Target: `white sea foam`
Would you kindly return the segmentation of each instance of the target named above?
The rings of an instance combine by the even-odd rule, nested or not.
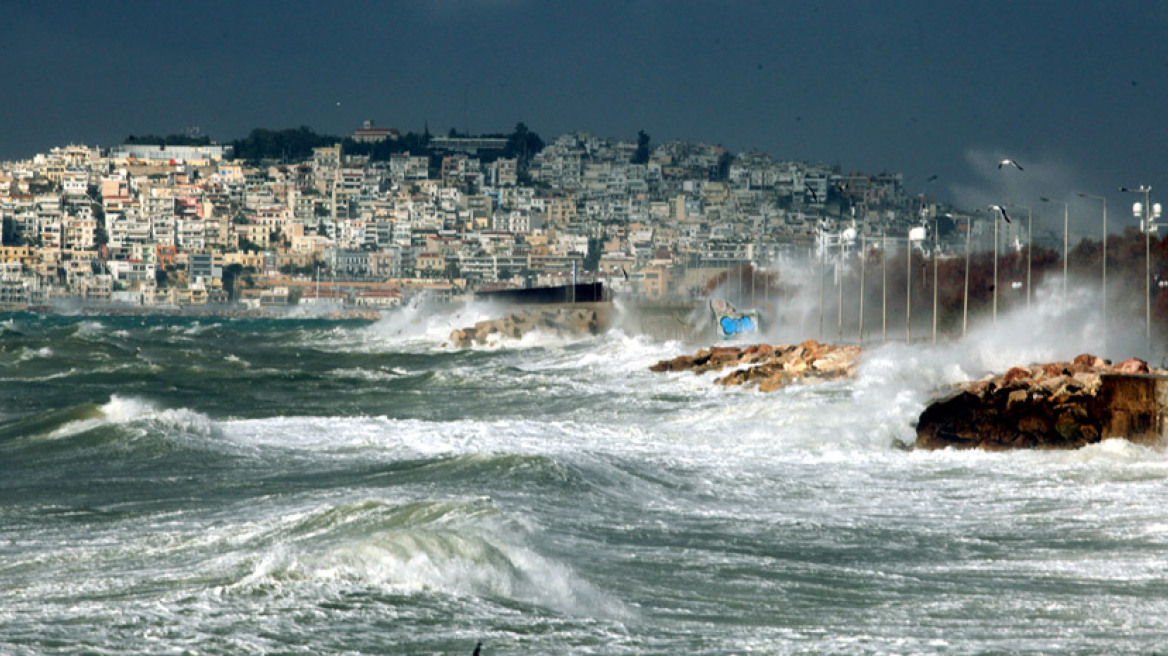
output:
[[[467,596],[538,604],[559,612],[608,617],[628,617],[625,606],[578,577],[571,568],[540,554],[526,539],[532,527],[505,520],[489,507],[446,502],[402,503],[364,500],[356,504],[335,496],[325,506],[282,512],[252,530],[249,541],[267,543],[261,558],[254,559],[247,574],[226,589],[232,594],[251,589],[315,586],[340,589],[378,587],[397,594]]]
[[[19,358],[21,362],[37,359],[45,359],[54,357],[54,352],[52,348],[46,346],[37,349],[27,348],[28,347],[22,349]]]
[[[77,324],[76,335],[83,337],[87,337],[102,334],[106,329],[105,325],[99,321],[91,320],[85,320]]]
[[[180,328],[185,335],[198,335],[214,329],[221,328],[223,324],[217,323],[204,324],[201,322],[197,321],[184,328]]]
[[[98,407],[98,416],[81,419],[63,424],[44,437],[48,439],[61,439],[80,434],[106,424],[112,424],[124,426],[140,424],[172,440],[194,435],[206,437],[216,434],[216,423],[202,413],[183,408],[173,409],[159,409],[155,403],[141,398],[112,395],[108,402]]]
[[[113,423],[124,423],[141,418],[142,416],[156,412],[156,406],[148,400],[134,397],[123,397],[115,394],[111,396],[109,401],[100,407],[102,415],[109,421]]]

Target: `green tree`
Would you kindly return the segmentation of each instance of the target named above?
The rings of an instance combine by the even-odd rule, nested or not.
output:
[[[302,160],[310,158],[314,148],[329,146],[344,141],[340,137],[318,134],[305,125],[294,129],[275,130],[259,128],[253,129],[248,137],[232,142],[234,158],[255,161],[266,159],[277,159]]]
[[[264,250],[261,246],[241,236],[238,241],[238,249],[245,252],[254,252],[258,253]]]
[[[596,272],[598,269],[603,249],[603,243],[600,238],[592,237],[588,237],[588,251],[583,263],[583,270],[589,272]]]
[[[728,151],[724,151],[719,157],[717,165],[717,181],[728,181],[730,168],[734,158],[733,154]]]
[[[646,164],[649,160],[650,151],[649,147],[650,141],[650,136],[643,130],[638,131],[637,147],[631,160],[632,164]]]
[[[235,298],[235,285],[243,271],[243,267],[238,263],[233,263],[223,269],[222,279],[224,289],[230,298]]]
[[[95,204],[94,209],[94,214],[96,221],[96,227],[94,236],[95,244],[98,248],[105,246],[109,243],[109,236],[105,224],[105,218],[104,211],[99,204]]]
[[[18,231],[16,221],[11,217],[7,216],[3,218],[2,233],[0,236],[0,240],[5,245],[10,245],[15,243],[18,238]]]
[[[530,159],[544,148],[544,141],[534,132],[530,131],[523,122],[519,122],[512,133],[507,138],[507,143],[504,149],[504,156],[508,158],[515,158],[518,162],[518,169],[520,174],[525,173]]]

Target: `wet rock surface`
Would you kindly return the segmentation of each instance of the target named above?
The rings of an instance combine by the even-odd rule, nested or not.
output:
[[[957,385],[948,395],[933,402],[922,413],[918,421],[916,447],[927,449],[955,448],[991,450],[1024,449],[1074,449],[1112,437],[1125,437],[1140,442],[1159,435],[1155,395],[1156,385],[1155,376],[1168,374],[1166,370],[1150,368],[1143,360],[1130,359],[1116,365],[1094,355],[1084,354],[1069,362],[1052,362],[1012,368],[1001,374]]]
[[[449,344],[456,347],[467,347],[487,344],[504,338],[520,339],[529,333],[538,330],[557,335],[574,336],[595,335],[607,328],[607,319],[595,309],[553,308],[551,309],[531,309],[511,312],[500,318],[480,321],[467,328],[453,330],[449,337]]]
[[[764,392],[776,390],[796,382],[822,381],[854,376],[860,351],[859,346],[837,346],[808,340],[798,345],[777,345],[759,344],[747,346],[716,346],[699,350],[696,354],[662,361],[649,368],[654,372],[691,371],[698,374],[732,368],[729,373],[714,380],[722,385],[754,385]]]

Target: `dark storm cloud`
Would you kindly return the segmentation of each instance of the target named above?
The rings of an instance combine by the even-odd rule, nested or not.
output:
[[[721,143],[735,150],[758,148],[781,157],[834,162],[849,170],[905,172],[908,189],[966,197],[999,193],[968,160],[978,153],[1058,166],[1057,177],[1027,167],[1037,180],[1058,179],[1100,194],[1123,184],[1167,184],[1165,133],[1160,117],[1168,107],[1168,62],[1163,35],[1168,32],[1168,12],[1160,2],[1002,2],[937,3],[932,1],[787,3],[629,2],[566,3],[523,1],[437,0],[427,3],[221,2],[199,3],[19,3],[8,7],[0,27],[8,92],[0,108],[0,158],[24,157],[69,142],[110,145],[133,133],[170,133],[192,125],[223,141],[243,136],[253,127],[311,126],[320,131],[347,133],[365,118],[404,130],[506,131],[521,120],[546,137],[577,129],[630,140],[643,128],[658,142],[675,139]]]

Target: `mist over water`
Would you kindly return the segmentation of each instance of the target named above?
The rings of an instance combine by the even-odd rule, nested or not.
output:
[[[1114,440],[1073,452],[905,452],[894,445],[914,441],[913,422],[938,388],[1014,364],[1098,352],[1090,289],[1074,287],[1064,307],[1059,286],[1036,288],[1035,304],[972,323],[967,338],[930,344],[868,341],[856,379],[767,393],[713,385],[711,375],[649,373],[651,363],[695,350],[695,344],[656,341],[620,331],[574,340],[539,333],[461,351],[444,344],[452,328],[469,326],[495,311],[478,305],[409,307],[374,321],[5,316],[0,347],[0,654],[157,653],[469,654],[479,640],[487,654],[1148,653],[1165,649],[1168,573],[1161,561],[1168,539],[1168,460],[1162,451]],[[799,325],[818,313],[818,280],[805,276],[801,300],[774,304],[767,341],[803,341]],[[1139,346],[1115,337],[1108,349],[1118,357]]]
[[[992,308],[992,281],[970,280],[975,295],[978,287],[986,288],[966,306],[960,278],[962,257],[954,257],[955,247],[941,248],[950,257],[946,274],[958,278],[943,284],[937,304],[937,345],[933,345],[934,299],[932,257],[922,246],[914,245],[914,262],[908,274],[903,246],[889,245],[888,264],[882,262],[878,239],[869,241],[867,259],[856,253],[858,242],[841,261],[837,251],[821,257],[806,253],[783,257],[757,270],[753,288],[750,275],[729,277],[709,294],[713,298],[729,298],[740,308],[756,308],[763,314],[762,340],[774,343],[798,343],[810,337],[824,342],[861,344],[878,347],[889,342],[905,342],[910,333],[914,346],[946,348],[949,356],[963,362],[977,361],[979,370],[990,371],[1033,362],[1071,359],[1085,352],[1117,361],[1137,356],[1159,366],[1165,355],[1150,347],[1146,336],[1144,291],[1112,277],[1105,307],[1099,277],[1086,278],[1072,271],[1065,288],[1061,274],[1034,277],[1030,302],[1027,297],[1024,259],[1011,270],[1002,264],[996,318]],[[906,281],[912,286],[912,312],[906,312]],[[1153,337],[1158,337],[1159,325],[1152,325]]]

